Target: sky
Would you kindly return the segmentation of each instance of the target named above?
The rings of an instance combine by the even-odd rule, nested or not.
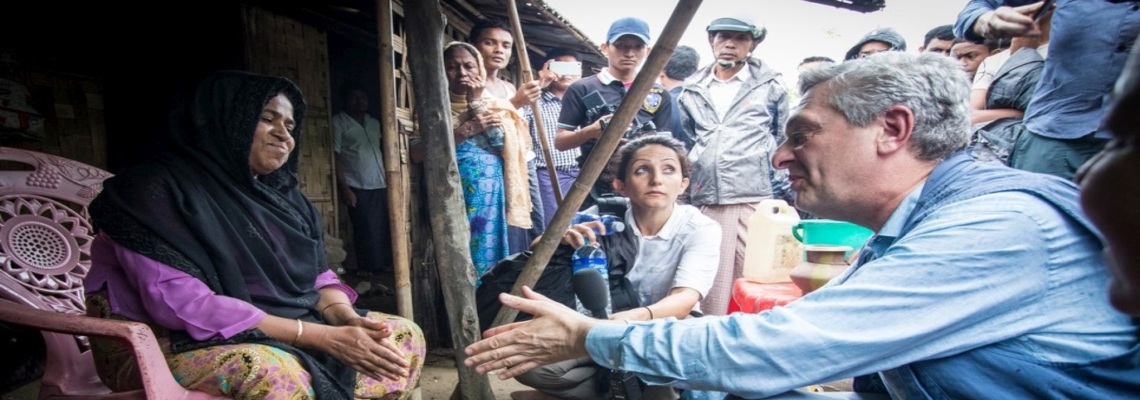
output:
[[[702,67],[712,62],[712,55],[704,29],[712,20],[722,17],[746,17],[768,28],[767,37],[752,54],[783,74],[785,82],[790,85],[796,81],[796,67],[805,57],[821,55],[840,61],[847,50],[865,34],[879,27],[893,27],[905,37],[908,51],[917,52],[927,31],[939,25],[952,24],[968,0],[886,0],[886,7],[882,10],[866,14],[800,0],[704,0],[678,44],[691,46],[700,54]],[[605,41],[605,35],[611,22],[621,17],[632,16],[647,20],[655,41],[663,29],[676,4],[674,0],[544,0],[553,8],[598,45]]]

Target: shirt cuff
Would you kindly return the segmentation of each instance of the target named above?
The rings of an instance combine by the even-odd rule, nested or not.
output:
[[[626,335],[636,325],[628,324],[600,323],[591,328],[587,335],[586,342],[586,348],[589,355],[594,362],[606,368],[613,369],[620,369],[622,353],[622,340]]]
[[[334,288],[340,290],[346,294],[350,303],[355,303],[359,295],[352,288],[340,281],[338,276],[330,269],[318,275],[314,287],[315,289],[320,290],[324,288]]]
[[[241,320],[235,321],[229,326],[221,328],[215,332],[187,329],[188,333],[197,340],[203,340],[218,339],[218,335],[223,339],[227,339],[237,334],[256,327],[258,323],[267,316],[267,313],[246,302],[234,299],[233,306],[239,310],[243,310],[247,313],[247,317]],[[244,306],[248,306],[249,310]]]

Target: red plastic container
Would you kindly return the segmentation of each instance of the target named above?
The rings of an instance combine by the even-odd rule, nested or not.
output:
[[[733,292],[733,300],[740,311],[746,313],[757,313],[778,306],[785,305],[803,296],[802,290],[793,283],[770,283],[766,284],[753,282],[745,278],[740,278],[734,281]]]

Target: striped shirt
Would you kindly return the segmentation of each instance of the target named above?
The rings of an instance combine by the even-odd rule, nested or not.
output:
[[[562,106],[562,99],[554,95],[549,90],[544,90],[538,102],[548,143],[556,169],[563,170],[579,167],[576,159],[581,152],[578,147],[565,151],[560,151],[554,148],[554,140],[558,127],[558,121]],[[535,160],[538,168],[547,168],[546,161],[543,155],[541,144],[538,140],[538,131],[534,119],[532,107],[528,105],[522,108],[522,113],[529,126],[535,153],[539,155]]]

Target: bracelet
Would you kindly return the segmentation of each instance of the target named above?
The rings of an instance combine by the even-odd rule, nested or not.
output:
[[[645,306],[641,308],[643,308],[647,310],[649,314],[649,318],[650,320],[655,319],[654,316],[652,309],[647,306]]]
[[[337,305],[342,304],[351,306],[352,305],[346,302],[334,302],[322,308],[320,312],[321,316],[324,317],[325,312],[331,307]]]
[[[303,322],[299,319],[297,319],[297,327],[298,327],[296,336],[295,337],[291,343],[292,346],[295,346],[300,337],[302,336],[303,332]]]

